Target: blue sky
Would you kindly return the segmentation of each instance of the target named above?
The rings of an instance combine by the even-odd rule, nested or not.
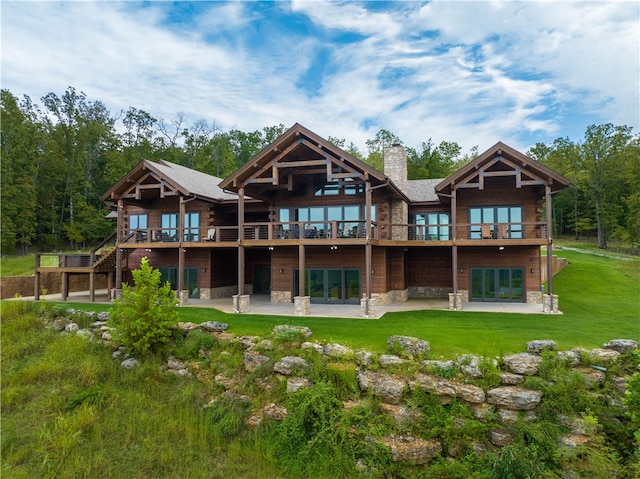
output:
[[[542,1],[353,2],[299,1],[255,2],[57,2],[1,1],[2,42],[2,86],[18,96],[29,95],[35,102],[50,91],[61,95],[68,85],[85,92],[91,100],[102,100],[114,114],[133,106],[169,123],[183,113],[188,125],[200,119],[225,129],[253,130],[282,123],[288,127],[297,121],[322,136],[343,138],[365,150],[365,141],[384,128],[397,135],[407,146],[417,147],[425,140],[458,142],[466,152],[475,145],[482,151],[500,140],[524,151],[538,142],[549,143],[560,136],[580,141],[588,124],[608,122],[633,126],[637,134],[640,120],[640,7],[637,1],[546,2]]]

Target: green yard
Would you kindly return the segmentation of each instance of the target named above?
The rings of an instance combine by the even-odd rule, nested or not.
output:
[[[395,334],[415,336],[430,341],[433,358],[450,357],[468,352],[492,357],[526,350],[527,342],[536,339],[554,339],[563,350],[575,347],[595,348],[611,339],[620,338],[640,339],[640,260],[632,258],[622,260],[565,250],[558,250],[557,255],[568,259],[570,265],[554,277],[554,288],[559,297],[561,315],[538,315],[436,311],[421,311],[390,313],[378,320],[267,316],[226,314],[215,310],[184,307],[179,309],[181,320],[199,323],[210,319],[230,323],[228,332],[238,335],[268,335],[275,324],[291,324],[309,326],[314,333],[314,339],[323,342],[335,342],[376,352],[386,352],[386,338]],[[109,306],[70,303],[70,308],[106,310]]]

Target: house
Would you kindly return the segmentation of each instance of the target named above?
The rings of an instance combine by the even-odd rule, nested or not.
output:
[[[380,172],[297,123],[231,175],[224,180],[171,163],[143,161],[102,196],[116,210],[117,228],[110,247],[84,258],[86,273],[111,275],[110,287],[130,280],[130,273],[145,255],[175,288],[182,304],[193,298],[233,297],[236,312],[248,311],[252,294],[270,294],[272,302],[293,303],[297,314],[308,314],[312,303],[361,303],[363,316],[369,316],[377,305],[415,297],[449,298],[451,309],[462,309],[466,301],[544,303],[541,290],[542,246],[547,246],[547,265],[551,264],[551,195],[569,186],[569,180],[501,142],[496,144],[446,179],[408,180],[406,153],[398,144],[384,150],[384,172]],[[553,294],[553,281],[550,277],[546,308],[557,311],[557,299]],[[81,273],[81,269],[70,270],[69,257],[58,260],[62,274]]]

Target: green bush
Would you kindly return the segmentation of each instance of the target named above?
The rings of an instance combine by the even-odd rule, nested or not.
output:
[[[129,350],[142,354],[149,353],[159,353],[168,344],[173,332],[173,327],[178,321],[178,316],[175,308],[178,303],[168,281],[160,287],[161,272],[149,265],[148,258],[144,257],[141,261],[140,268],[132,271],[135,288],[123,283],[123,299],[115,301],[115,305],[111,312],[109,324],[116,328],[115,339],[125,346]]]

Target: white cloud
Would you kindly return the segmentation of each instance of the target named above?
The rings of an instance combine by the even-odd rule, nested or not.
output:
[[[112,112],[133,106],[167,120],[184,111],[192,121],[201,118],[249,131],[276,124],[299,122],[324,136],[340,136],[361,146],[381,128],[389,129],[412,147],[428,139],[458,141],[466,150],[475,144],[485,149],[499,139],[525,150],[536,141],[549,142],[557,136],[570,136],[577,140],[587,126],[564,116],[577,111],[593,123],[610,122],[638,127],[638,86],[639,71],[638,5],[634,2],[434,2],[424,5],[414,2],[391,2],[388,8],[370,8],[366,3],[301,1],[289,3],[218,2],[198,3],[198,15],[181,24],[170,3],[60,3],[2,2],[2,86],[17,95],[28,94],[35,100],[51,91],[60,94],[70,85],[105,103]],[[283,14],[295,19],[299,27],[277,22]],[[309,75],[317,81],[312,91],[300,83]],[[318,66],[317,57],[327,63]]]

